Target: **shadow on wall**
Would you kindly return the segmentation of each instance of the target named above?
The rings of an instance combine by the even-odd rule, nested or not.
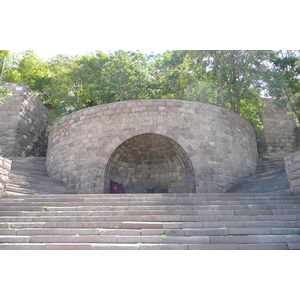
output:
[[[148,133],[133,137],[122,143],[112,154],[107,164],[104,179],[104,193],[127,193],[131,194],[140,193],[191,193],[195,192],[195,177],[191,161],[180,145],[170,138],[158,134]]]

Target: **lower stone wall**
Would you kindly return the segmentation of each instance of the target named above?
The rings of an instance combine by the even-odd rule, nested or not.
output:
[[[1,198],[4,194],[6,189],[7,184],[9,181],[9,172],[11,168],[11,160],[4,158],[0,156],[0,196]],[[1,155],[1,151],[0,149],[0,153]]]
[[[280,155],[284,155],[289,152],[293,149],[297,147],[297,134],[296,136],[297,127],[295,119],[288,108],[280,108],[275,105],[272,99],[263,98],[262,100],[265,105],[264,110],[261,114],[261,119],[265,128],[261,131],[256,130],[257,139],[257,143],[258,151],[261,156]]]
[[[5,83],[4,88],[9,89],[11,93],[11,96],[5,98],[5,104],[0,107],[0,148],[9,156],[46,156],[47,140],[46,128],[48,127],[48,122],[47,118],[48,110],[34,93],[30,89],[25,83]]]
[[[46,130],[48,126],[48,122],[47,118],[48,110],[36,95],[29,89],[25,89],[23,96],[23,100],[21,106],[17,131],[18,148],[14,150],[17,150],[18,155],[25,156],[46,156],[47,145],[47,141],[48,135]]]
[[[49,176],[62,180],[68,186],[79,193],[192,193],[225,192],[242,178],[254,173],[257,165],[257,151],[255,135],[250,123],[237,114],[219,107],[206,104],[186,101],[172,100],[147,99],[106,104],[84,109],[69,115],[56,123],[53,127],[49,136],[48,148],[46,165]]]
[[[286,168],[288,178],[291,190],[294,194],[296,194],[300,195],[300,147],[299,147],[295,149],[289,154],[284,157]]]

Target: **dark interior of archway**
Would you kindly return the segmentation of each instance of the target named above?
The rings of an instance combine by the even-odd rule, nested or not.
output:
[[[195,181],[193,169],[191,162],[186,153],[180,145],[170,138],[161,135],[149,133],[140,135],[133,137],[122,143],[119,147],[115,149],[110,158],[106,167],[105,175],[104,188],[104,193],[190,193],[195,192]]]

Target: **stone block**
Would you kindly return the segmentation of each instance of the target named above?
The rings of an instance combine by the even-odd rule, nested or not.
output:
[[[300,243],[288,243],[287,246],[288,244],[288,249],[291,250],[300,250]]]
[[[184,235],[187,236],[207,236],[224,235],[228,235],[228,230],[230,229],[224,228],[217,228],[211,229],[205,228],[201,229],[203,228],[199,229],[184,229]]]
[[[9,244],[0,244],[0,250],[44,250],[45,248],[45,244],[40,244],[20,243],[16,243],[12,244],[8,243]]]
[[[30,238],[30,242],[33,243],[73,243],[74,239],[73,236],[61,236],[53,235],[55,236],[48,235],[45,235],[41,236],[31,236]]]
[[[250,243],[255,244],[259,243],[258,240],[257,236],[253,235],[255,236],[211,236],[209,239],[211,244],[245,244]]]
[[[272,234],[272,229],[268,227],[251,227],[249,228],[228,228],[228,231],[229,235],[241,235],[246,234],[250,235],[257,234],[263,235],[261,234]]]
[[[189,250],[238,250],[238,245],[234,244],[189,244],[188,247]]]
[[[241,250],[288,250],[288,248],[287,244],[252,244],[246,244],[242,245],[238,245],[238,249]]]
[[[168,243],[178,244],[182,243],[187,244],[208,244],[209,242],[209,237],[207,236],[183,236],[185,237],[177,236],[167,236],[163,238],[162,242],[165,243],[170,244]]]
[[[140,245],[138,244],[108,244],[102,243],[104,244],[91,244],[91,249],[94,250],[138,250],[140,249]]]
[[[90,250],[92,249],[92,245],[88,244],[60,244],[54,243],[52,244],[46,244],[44,247],[45,250]]]
[[[163,244],[149,244],[143,245],[145,244],[140,244],[139,247],[140,250],[188,250],[188,245],[186,244],[167,244],[161,245]]]
[[[5,236],[0,236],[0,244],[3,243],[29,243],[30,241],[30,236],[19,236],[13,235],[11,236],[7,235],[3,235]]]
[[[77,243],[117,243],[117,236],[111,235],[75,235],[74,238],[74,242]]]
[[[118,236],[118,243],[162,243],[163,237],[159,236]]]
[[[279,227],[283,228],[285,226],[285,222],[283,221],[245,221],[244,224],[245,227],[269,227],[273,228]]]

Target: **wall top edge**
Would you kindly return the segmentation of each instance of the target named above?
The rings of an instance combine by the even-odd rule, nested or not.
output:
[[[234,115],[238,116],[242,120],[249,123],[246,119],[232,111],[221,107],[205,103],[184,100],[174,99],[138,99],[136,100],[131,100],[115,102],[102,104],[82,109],[72,113],[58,120],[56,124],[62,122],[66,119],[81,113],[91,111],[93,114],[95,109],[98,111],[104,110],[110,107],[112,109],[118,107],[127,106],[131,108],[133,107],[142,106],[147,103],[152,103],[156,106],[164,107],[167,103],[169,107],[174,106],[174,107],[189,108],[207,108],[207,109],[215,112],[219,111],[225,114]]]

